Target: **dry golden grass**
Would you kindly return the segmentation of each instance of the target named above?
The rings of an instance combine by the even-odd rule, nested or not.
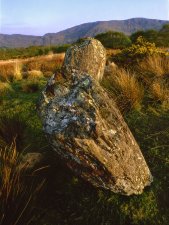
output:
[[[152,96],[154,100],[163,104],[164,103],[165,103],[169,102],[169,87],[165,84],[160,81],[154,81],[150,87],[150,91]]]
[[[24,67],[26,71],[37,70],[44,72],[49,71],[55,72],[55,71],[58,67],[62,65],[64,57],[64,54],[53,54],[55,55],[50,55],[38,57],[31,58],[31,59],[24,62]]]
[[[59,54],[50,54],[50,55],[34,57],[26,59],[14,60],[8,60],[0,61],[0,80],[4,81],[8,81],[10,82],[14,80],[20,80],[24,77],[27,76],[27,72],[31,74],[35,73],[39,78],[39,72],[37,73],[31,72],[34,71],[40,71],[45,74],[49,75],[49,73],[52,74],[56,72],[61,66],[63,62],[65,54],[63,53]],[[31,77],[31,75],[30,74],[30,79]]]
[[[43,73],[39,70],[30,70],[32,71],[28,71],[23,73],[23,77],[29,79],[39,79],[43,77]]]
[[[134,74],[126,70],[117,68],[110,68],[110,70],[107,70],[102,82],[103,86],[105,87],[115,95],[116,99],[116,101],[121,110],[122,111],[126,111],[131,109],[132,108],[139,108],[144,95],[144,91],[143,87],[139,84]]]
[[[154,76],[158,77],[165,76],[167,74],[169,74],[169,58],[167,57],[162,56],[158,55],[152,55],[154,56],[150,56],[140,63],[139,68],[139,70],[143,72],[143,73],[147,73]]]
[[[13,79],[16,80],[21,80],[22,78],[22,64],[19,62],[15,62],[14,64],[14,68]]]
[[[5,81],[12,81],[14,74],[14,64],[12,64],[6,63],[8,64],[4,64],[0,65],[0,80]]]
[[[20,164],[22,159],[20,154],[16,150],[15,143],[5,148],[0,148],[0,204],[0,225],[18,225],[23,224],[25,225],[30,224],[33,218],[34,205],[35,198],[42,186],[42,182],[37,185],[33,185],[30,180],[28,185],[24,182],[26,171],[26,164],[21,167]],[[31,176],[31,174],[28,175]]]

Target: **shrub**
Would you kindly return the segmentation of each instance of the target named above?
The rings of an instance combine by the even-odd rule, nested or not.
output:
[[[154,43],[151,43],[146,41],[140,36],[137,40],[135,44],[132,44],[132,46],[127,48],[123,50],[122,51],[121,53],[117,54],[117,55],[114,60],[119,63],[122,63],[128,65],[132,65],[132,67],[134,63],[136,64],[143,60],[144,59],[149,56],[155,55],[163,55],[165,56],[169,54],[157,48],[156,47]]]
[[[131,40],[124,34],[119,32],[107,31],[109,32],[102,33],[95,36],[95,38],[99,40],[104,46],[104,47],[116,49],[121,49],[131,45]]]
[[[151,29],[152,30],[147,30],[145,31],[141,30],[134,33],[130,36],[130,39],[132,40],[132,44],[133,43],[137,42],[137,40],[141,35],[146,41],[157,44],[158,31]]]

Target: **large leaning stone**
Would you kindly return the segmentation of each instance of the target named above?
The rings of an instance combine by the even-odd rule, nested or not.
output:
[[[45,89],[42,94],[40,102],[39,110],[43,123],[43,128],[46,135],[53,148],[70,169],[95,186],[105,188],[117,193],[128,195],[142,193],[143,189],[152,182],[152,176],[141,152],[139,147],[112,98],[109,97],[105,91],[96,80],[103,75],[105,60],[105,54],[102,45],[97,40],[89,39],[80,46],[69,49],[64,62],[62,73],[53,75],[50,79]],[[100,61],[100,64],[95,63]]]

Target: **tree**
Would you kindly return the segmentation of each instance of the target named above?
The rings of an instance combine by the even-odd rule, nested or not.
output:
[[[109,32],[102,33],[95,36],[95,38],[101,42],[104,46],[104,47],[117,49],[121,49],[127,47],[131,45],[131,41],[129,37],[128,37],[124,34],[120,32],[107,31]]]
[[[169,47],[169,24],[165,24],[161,29],[158,34],[157,43],[158,46],[165,47]]]
[[[136,43],[136,42],[138,38],[138,37],[142,36],[145,40],[149,42],[154,43],[156,44],[157,42],[158,35],[158,31],[151,29],[152,30],[142,31],[138,31],[134,33],[130,36],[132,43]]]

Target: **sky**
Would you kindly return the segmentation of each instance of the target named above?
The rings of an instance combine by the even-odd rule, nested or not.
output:
[[[0,0],[0,33],[9,34],[20,34],[39,35],[43,35],[46,33],[54,33],[71,27],[77,25],[88,22],[102,21],[115,20],[120,20],[132,18],[136,17],[140,17],[156,19],[169,20],[169,0]]]

